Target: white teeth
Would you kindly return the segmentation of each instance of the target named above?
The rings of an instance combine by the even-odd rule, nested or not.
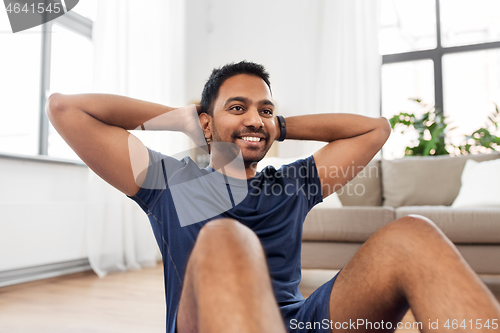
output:
[[[260,141],[260,138],[256,137],[242,137],[243,140],[248,141],[256,142]]]

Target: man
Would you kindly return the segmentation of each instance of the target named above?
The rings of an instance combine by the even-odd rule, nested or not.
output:
[[[471,326],[457,329],[491,332],[488,328],[476,329],[476,321],[499,324],[500,306],[444,234],[428,219],[417,216],[401,218],[378,230],[339,273],[305,300],[299,290],[302,223],[311,208],[352,179],[379,151],[390,135],[390,127],[386,119],[347,114],[323,114],[289,117],[277,120],[268,75],[262,66],[246,61],[214,70],[204,89],[200,107],[173,108],[125,97],[99,94],[71,95],[52,94],[48,101],[47,113],[55,128],[87,165],[106,181],[136,201],[148,215],[163,257],[167,311],[167,332],[330,332],[339,322],[344,331],[367,331],[368,327],[353,327],[352,322],[362,319],[392,332],[410,306],[424,333],[431,331],[430,322],[437,322],[442,325],[449,319]],[[139,129],[183,131],[199,146],[206,141],[211,152],[210,166],[201,170],[187,157],[180,161],[145,148],[139,140],[126,130]],[[329,143],[309,157],[277,169],[269,167],[258,173],[256,167],[274,141],[285,140],[315,140]],[[236,200],[237,180],[245,182],[245,197]],[[224,195],[232,201],[227,209],[204,214],[218,204],[225,208]],[[213,175],[223,175],[222,190],[208,180]],[[231,162],[241,157],[243,168],[235,167]],[[356,172],[331,173],[332,168]],[[278,187],[284,191],[268,191]],[[190,199],[191,205],[181,204]]]

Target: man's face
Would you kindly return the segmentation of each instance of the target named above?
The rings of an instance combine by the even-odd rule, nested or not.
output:
[[[227,142],[236,144],[241,151],[245,165],[247,166],[262,159],[270,148],[274,141],[276,133],[276,126],[274,112],[274,106],[269,88],[265,82],[258,76],[243,74],[239,74],[228,79],[220,86],[218,97],[215,101],[212,122],[212,138],[214,142]]]

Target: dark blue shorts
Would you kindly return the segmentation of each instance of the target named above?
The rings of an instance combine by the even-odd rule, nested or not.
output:
[[[306,299],[290,304],[279,306],[288,332],[299,333],[331,333],[330,326],[330,321],[329,304],[331,292],[335,281],[340,270],[332,279],[325,283],[316,290]]]

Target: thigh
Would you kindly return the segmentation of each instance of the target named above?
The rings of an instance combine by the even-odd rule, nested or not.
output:
[[[284,327],[273,291],[268,269],[264,250],[257,235],[250,229],[235,220],[227,219],[216,219],[204,225],[197,238],[187,264],[176,319],[176,326],[179,333],[190,333],[209,328],[219,330],[222,326],[228,331],[235,331],[242,327],[247,331],[261,327],[271,332],[284,332]]]
[[[405,273],[421,276],[424,272],[418,271],[413,268],[418,255],[415,251],[421,245],[415,246],[414,239],[434,236],[434,230],[423,223],[418,223],[408,218],[402,218],[391,223],[382,228],[369,238],[338,275],[330,295],[330,317],[332,325],[359,321],[359,326],[349,325],[348,329],[343,331],[351,331],[361,332],[370,330],[365,324],[370,321],[373,325],[381,325],[383,320],[384,325],[379,327],[376,332],[393,332],[409,308],[403,285],[403,277]],[[416,236],[420,233],[424,236]],[[419,243],[425,245],[424,241]]]
[[[377,332],[393,332],[397,325],[408,311],[409,307],[405,297],[399,290],[389,274],[382,272],[385,268],[378,268],[363,264],[361,260],[357,260],[364,254],[360,253],[359,258],[353,258],[339,273],[330,293],[329,305],[330,327],[337,330],[357,332],[372,331],[366,325],[367,321],[375,325],[385,324],[381,326],[375,326]],[[382,329],[382,327],[389,328],[391,329]]]
[[[497,316],[498,311],[493,297],[452,243],[433,222],[423,216],[407,216],[392,222],[380,229],[371,236],[339,274],[331,292],[330,301],[330,317],[334,324],[360,320],[361,327],[349,325],[348,331],[368,331],[367,322],[372,323],[372,331],[381,331],[392,332],[402,318],[410,305],[420,328],[428,326],[428,320],[443,322],[452,317],[470,320],[476,318]],[[383,320],[386,329],[380,328]],[[388,328],[389,321],[393,329]]]

